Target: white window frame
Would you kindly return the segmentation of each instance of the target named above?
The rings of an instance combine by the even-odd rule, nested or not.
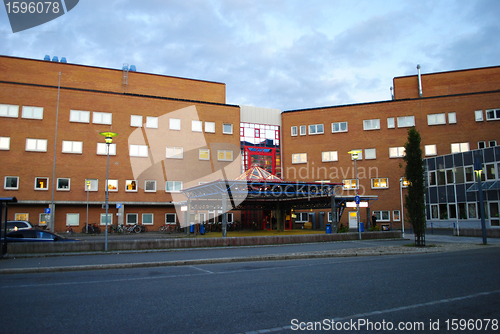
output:
[[[451,153],[457,153],[470,151],[470,146],[468,142],[463,142],[465,143],[452,143],[451,146]]]
[[[98,190],[98,179],[85,179],[84,190],[86,191],[93,192],[97,192]],[[90,187],[88,190],[87,187],[87,182],[90,182]]]
[[[158,117],[152,116],[147,116],[146,119],[146,128],[158,128],[158,124],[159,122]]]
[[[139,127],[139,128],[143,126],[143,116],[141,115],[131,115],[131,119],[130,124],[131,127]]]
[[[360,185],[356,184],[356,179],[343,179],[342,181],[343,185],[343,189],[349,190],[351,189],[356,190],[354,189],[359,189],[359,186]]]
[[[147,192],[156,192],[157,190],[157,181],[155,180],[145,180],[144,187],[144,191]],[[149,190],[146,188],[148,188],[147,186],[148,182],[153,182],[154,186],[154,189],[153,190]]]
[[[371,181],[371,189],[388,189],[389,187],[389,178],[385,177],[381,177],[377,178],[372,178]],[[385,180],[386,180],[385,184],[387,185],[385,186],[375,186],[375,183],[378,179],[378,183],[381,184],[382,182],[380,181]]]
[[[47,177],[35,177],[35,184],[34,189],[37,191],[45,191],[49,190],[49,178]],[[44,187],[38,187],[39,181],[39,179],[45,179],[46,183]]]
[[[389,150],[389,158],[401,158],[405,156],[405,148],[403,147],[390,147]]]
[[[132,145],[132,143],[129,147],[129,156],[132,157],[148,157],[148,146],[146,145]]]
[[[165,186],[165,192],[181,192],[179,191],[183,189],[183,182],[181,181],[166,181]],[[168,185],[170,184],[171,186]]]
[[[106,213],[101,213],[100,216],[100,225],[102,226],[106,225],[106,221],[105,219],[106,217]],[[113,225],[113,213],[108,213],[108,226],[111,225]]]
[[[486,142],[484,141],[478,141],[477,145],[478,149],[482,149],[486,148]]]
[[[43,107],[26,106],[22,106],[22,118],[29,119],[43,120]]]
[[[359,153],[357,154],[357,158],[356,160],[361,161],[359,160],[363,160],[363,150],[359,149],[355,149],[350,151],[358,151]],[[354,161],[355,159],[354,160],[354,156],[355,155],[351,154],[350,153],[351,161]]]
[[[198,120],[192,120],[192,132],[203,132],[203,122]]]
[[[93,112],[93,119],[92,123],[95,124],[100,124],[111,125],[112,123],[112,113],[102,112]]]
[[[488,146],[490,147],[494,147],[497,146],[497,141],[495,140],[489,140],[488,142]]]
[[[484,117],[483,110],[477,110],[473,113],[475,113],[475,121],[478,122],[482,122],[484,121]]]
[[[5,176],[4,179],[4,190],[18,190],[19,188],[19,177],[17,176]],[[14,187],[7,187],[7,180],[10,178],[15,179],[16,181],[16,186]]]
[[[166,158],[169,159],[183,159],[183,148],[181,147],[166,147]]]
[[[297,136],[298,134],[298,127],[296,126],[292,126],[291,129],[291,136]]]
[[[107,155],[107,151],[108,145],[107,143],[97,143],[97,147],[96,154],[99,155]],[[109,144],[109,155],[115,156],[116,154],[116,144],[112,143],[113,144]]]
[[[331,123],[331,129],[332,133],[337,133],[348,132],[348,122],[333,122],[335,123]],[[342,128],[345,123],[345,129],[342,129]],[[339,129],[336,129],[337,128]]]
[[[205,133],[215,133],[216,131],[216,126],[215,122],[205,122]]]
[[[165,225],[176,225],[177,222],[177,218],[176,213],[165,213]],[[167,219],[167,217],[173,217],[173,222],[171,219]]]
[[[18,118],[19,116],[19,105],[14,105],[0,104],[0,117]]]
[[[139,213],[127,213],[126,216],[126,225],[139,225],[138,214]],[[130,217],[135,217],[135,222],[130,222],[129,216]]]
[[[395,119],[394,117],[391,117],[387,118],[387,126],[390,130],[390,128],[395,128]]]
[[[0,137],[0,150],[10,150],[10,137]]]
[[[142,225],[154,225],[154,213],[142,213],[142,215],[141,219]],[[151,218],[151,222],[145,222],[145,216],[150,216]]]
[[[370,119],[368,120],[363,120],[363,130],[367,131],[372,130],[380,130],[380,119]]]
[[[411,127],[415,126],[415,117],[413,116],[400,116],[402,117],[397,117],[397,124],[398,128]]]
[[[210,149],[199,149],[199,160],[210,160]],[[205,153],[207,154],[207,157],[206,158],[202,158],[202,154]]]
[[[219,150],[218,149],[217,154],[218,161],[233,161],[233,151],[229,150]],[[221,158],[221,154],[223,154],[223,158]],[[229,158],[228,156],[229,154]]]
[[[301,125],[299,128],[299,132],[300,136],[305,136],[307,133],[307,126],[305,125]]]
[[[57,182],[56,189],[58,191],[70,191],[71,187],[71,179],[69,178],[57,178]],[[62,188],[59,182],[63,180],[67,180],[68,185],[67,188]]]
[[[233,132],[233,124],[229,123],[223,123],[222,127],[223,131],[223,134],[231,134],[232,136]],[[229,127],[229,129],[226,128]]]
[[[377,223],[382,222],[390,222],[391,220],[391,211],[389,210],[374,210],[373,213],[376,217]],[[389,218],[383,219],[384,215],[384,211],[386,214],[385,216]]]
[[[138,192],[138,184],[137,180],[126,180],[125,183],[125,192]],[[129,189],[129,186],[133,186],[135,183],[135,188],[133,189]]]
[[[181,119],[174,118],[170,118],[169,121],[169,129],[171,130],[180,131],[181,129]]]
[[[296,153],[292,154],[292,164],[302,164],[307,163],[307,153]]]
[[[78,213],[67,213],[66,216],[66,226],[79,226],[80,216],[80,214]]]
[[[338,151],[326,151],[322,152],[322,162],[331,162],[338,161]]]
[[[434,114],[428,114],[427,117],[427,122],[429,126],[437,125],[441,125],[446,124],[446,114],[444,113],[438,113]]]
[[[365,149],[364,152],[365,160],[372,160],[376,159],[376,148],[368,148],[370,149]]]
[[[426,156],[436,156],[437,154],[437,145],[433,144],[429,145],[425,145],[424,149],[425,155]]]
[[[118,192],[119,183],[118,181],[120,180],[116,179],[108,179],[107,182],[108,192]],[[111,189],[110,187],[111,185]]]
[[[448,124],[456,124],[457,122],[456,112],[449,112],[448,115]]]
[[[62,144],[62,153],[75,154],[82,154],[83,152],[83,142],[81,141],[63,141]]]
[[[70,110],[70,122],[83,123],[90,123],[90,111],[76,110]]]
[[[324,133],[324,124],[312,124],[308,126],[309,135],[325,134]]]
[[[489,121],[496,121],[500,120],[500,109],[487,109],[486,111],[485,109],[486,116],[486,120]],[[493,117],[490,116],[492,113]]]
[[[25,150],[28,152],[47,152],[47,140],[45,139],[41,139],[28,138],[26,139],[26,143]]]

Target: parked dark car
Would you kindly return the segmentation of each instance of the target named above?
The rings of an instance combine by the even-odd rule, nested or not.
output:
[[[29,230],[20,230],[11,232],[7,234],[7,242],[58,242],[77,241],[81,241],[77,239],[72,239],[63,237],[59,235],[48,231],[36,229],[31,229]]]
[[[7,232],[22,230],[33,229],[33,225],[30,222],[26,221],[21,220],[17,221],[7,221]]]

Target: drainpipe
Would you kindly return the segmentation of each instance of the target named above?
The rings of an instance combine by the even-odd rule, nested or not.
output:
[[[422,89],[422,85],[421,74],[420,70],[421,68],[420,64],[417,64],[418,75],[419,91],[419,97],[421,98],[423,96]]]

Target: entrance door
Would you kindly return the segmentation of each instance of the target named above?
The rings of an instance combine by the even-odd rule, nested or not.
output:
[[[355,211],[350,211],[349,214],[349,229],[356,229],[357,231],[357,212]]]
[[[492,227],[496,227],[500,226],[499,207],[499,203],[497,202],[490,202],[489,205],[490,219],[490,223]]]

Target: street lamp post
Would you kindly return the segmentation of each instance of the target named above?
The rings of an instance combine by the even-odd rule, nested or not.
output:
[[[108,185],[109,179],[109,148],[112,143],[112,138],[118,135],[117,133],[109,132],[103,132],[99,134],[105,137],[105,141],[107,145],[107,171],[105,195],[105,208],[106,212],[105,221],[105,251],[109,250],[108,249],[108,223],[109,219],[108,214],[108,207],[109,207],[108,203],[109,189]]]
[[[359,215],[359,185],[357,167],[357,161],[359,157],[359,154],[363,152],[358,150],[357,150],[353,150],[348,152],[349,155],[350,153],[352,158],[355,162],[355,166],[356,182],[356,196],[355,200],[356,204],[356,219],[359,237],[359,241],[360,240],[362,239],[361,234],[361,229]]]
[[[409,183],[404,177],[401,177],[399,181],[400,181],[400,188],[401,206],[401,214],[400,218],[402,223],[402,235],[403,239],[405,237],[404,224],[404,212],[403,199],[403,195],[402,191],[403,187],[407,187]]]
[[[482,165],[482,164],[479,159],[480,158],[476,156],[474,162],[474,169],[478,182],[479,202],[480,208],[481,220],[482,234],[483,244],[487,244],[486,228],[485,219],[484,201],[483,197],[482,186],[481,174],[483,170]]]

